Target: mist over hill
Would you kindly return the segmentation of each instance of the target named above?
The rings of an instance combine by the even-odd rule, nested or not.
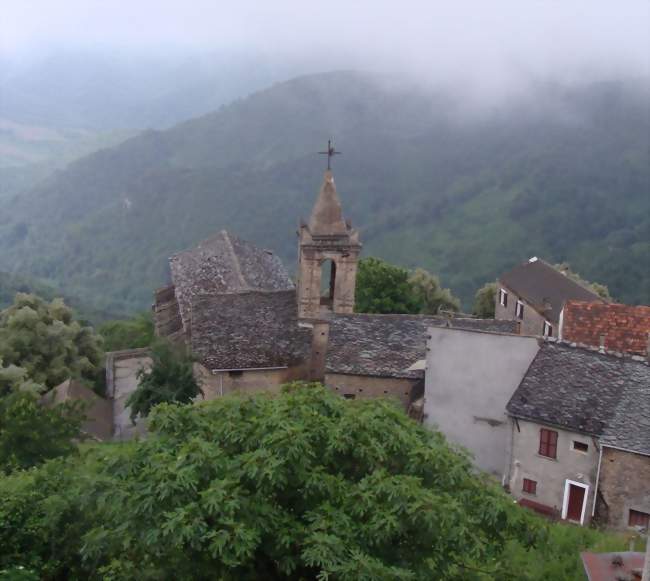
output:
[[[534,254],[552,261],[568,261],[583,277],[607,284],[618,301],[650,303],[650,206],[648,89],[645,83],[631,81],[568,86],[548,84],[532,86],[529,96],[491,109],[471,109],[458,94],[421,88],[398,80],[354,72],[339,72],[296,78],[164,131],[148,131],[110,149],[102,150],[77,161],[19,197],[0,202],[0,270],[20,272],[49,281],[99,308],[120,312],[148,307],[153,289],[166,283],[168,255],[194,244],[222,227],[279,253],[293,270],[297,219],[308,216],[322,178],[324,159],[316,154],[331,135],[343,154],[335,159],[334,172],[345,213],[360,230],[365,255],[377,255],[406,266],[422,266],[436,273],[468,304],[477,287]]]

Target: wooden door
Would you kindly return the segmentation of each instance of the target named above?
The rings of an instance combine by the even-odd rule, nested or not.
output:
[[[566,518],[573,521],[580,522],[581,520],[583,506],[585,493],[585,488],[570,483],[569,488],[569,498]]]

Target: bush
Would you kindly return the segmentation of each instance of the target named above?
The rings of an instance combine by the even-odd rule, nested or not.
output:
[[[515,505],[501,490],[475,473],[467,456],[450,448],[442,436],[414,423],[400,409],[385,401],[345,401],[318,385],[289,386],[281,396],[262,395],[252,398],[229,396],[194,406],[160,405],[151,413],[149,439],[120,445],[94,445],[80,457],[50,462],[42,468],[0,480],[0,566],[30,566],[45,579],[79,577],[114,579],[370,579],[403,580],[476,578],[476,570],[504,571],[503,551],[509,541],[516,538],[526,545],[535,542],[542,527],[535,518]]]

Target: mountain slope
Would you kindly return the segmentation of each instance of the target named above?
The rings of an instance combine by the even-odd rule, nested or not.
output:
[[[335,174],[345,212],[360,229],[366,252],[409,266],[423,266],[437,272],[467,304],[476,288],[518,262],[536,254],[552,261],[567,261],[586,278],[608,284],[615,297],[626,302],[650,302],[650,216],[647,87],[640,84],[604,84],[573,88],[541,86],[535,98],[491,113],[467,113],[451,95],[436,94],[359,73],[345,72],[303,77],[281,84],[166,131],[149,131],[114,148],[82,158],[34,190],[0,207],[0,269],[25,272],[52,281],[102,308],[118,311],[149,305],[152,290],[166,281],[166,257],[223,228],[279,252],[291,267],[295,258],[295,227],[299,217],[308,215],[320,183],[324,160],[315,154],[332,135],[343,155],[335,159]]]

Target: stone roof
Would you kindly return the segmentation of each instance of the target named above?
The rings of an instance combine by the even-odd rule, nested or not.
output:
[[[641,355],[646,355],[648,347],[648,337],[650,333],[650,306],[634,306],[593,302],[569,301],[565,304],[562,320],[562,338],[567,341],[587,344],[600,347],[600,337],[604,336],[604,349]]]
[[[499,277],[499,282],[518,295],[548,320],[557,325],[559,321],[559,316],[566,300],[594,301],[605,302],[596,293],[586,288],[544,261],[536,258],[531,258],[530,260],[518,265],[510,271]]]
[[[298,364],[308,356],[311,343],[311,330],[298,327],[296,296],[295,290],[277,291],[250,291],[193,297],[192,314],[191,349],[204,366],[211,370],[222,369],[232,370],[283,367]]]
[[[625,443],[630,446],[619,446],[642,453],[650,453],[650,367],[643,361],[558,342],[545,341],[541,347],[518,388],[507,405],[508,412],[518,417],[596,436],[603,436],[603,441]]]
[[[194,296],[259,290],[270,291],[288,290],[295,288],[280,259],[274,253],[242,240],[223,230],[217,234],[199,243],[195,248],[175,254],[169,259],[172,279],[183,325],[186,330],[190,327],[190,308]]]
[[[509,333],[516,333],[516,322],[508,321],[457,318],[449,320],[444,317],[416,315],[335,314],[330,317],[329,341],[326,358],[326,371],[332,373],[407,378],[419,378],[422,372],[406,370],[416,361],[426,357],[427,328],[431,326],[444,326],[449,322],[451,326],[460,328]]]

